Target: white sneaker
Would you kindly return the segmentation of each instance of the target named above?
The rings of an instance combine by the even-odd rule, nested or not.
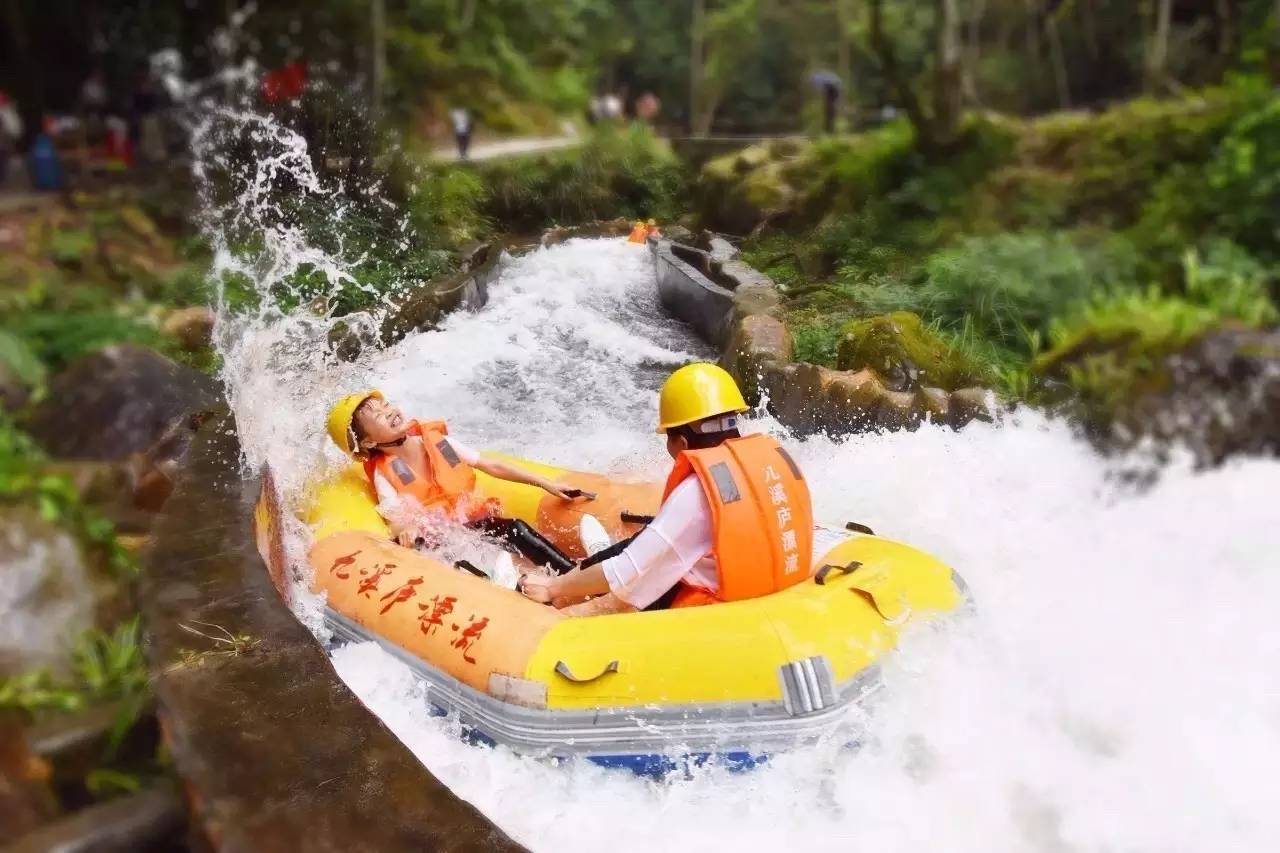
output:
[[[613,544],[608,533],[594,516],[584,513],[581,517],[579,527],[580,541],[588,556],[603,550]]]
[[[490,578],[496,584],[508,589],[516,589],[519,577],[510,554],[504,551],[495,559],[490,571]]]

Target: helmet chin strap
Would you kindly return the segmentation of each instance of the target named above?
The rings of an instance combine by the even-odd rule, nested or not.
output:
[[[379,443],[372,445],[376,449],[382,449],[402,446],[407,440],[408,436],[407,434],[396,440],[391,442]]]

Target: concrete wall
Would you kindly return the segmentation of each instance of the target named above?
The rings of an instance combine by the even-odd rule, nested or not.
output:
[[[523,849],[431,775],[408,750],[340,681],[319,644],[286,607],[255,547],[252,523],[260,483],[239,471],[241,452],[231,416],[224,410],[200,429],[143,562],[143,607],[158,715],[204,848],[240,851],[341,851],[368,850],[512,851]]]
[[[733,375],[751,403],[766,399],[770,411],[784,424],[802,434],[821,432],[835,435],[878,429],[915,428],[927,418],[959,428],[975,418],[988,418],[995,402],[987,389],[969,388],[950,392],[925,386],[908,391],[891,390],[873,370],[839,371],[793,360],[793,340],[783,317],[780,293],[771,279],[739,260],[735,249],[723,240],[704,239],[705,248],[685,246],[668,240],[650,240],[661,303],[671,314],[691,325],[704,340],[721,350],[720,364]]]

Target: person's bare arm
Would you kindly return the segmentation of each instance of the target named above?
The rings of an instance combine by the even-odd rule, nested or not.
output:
[[[580,617],[636,612],[637,608],[622,600],[612,593],[609,593],[562,609],[561,612],[569,616]]]
[[[557,601],[577,601],[590,596],[600,595],[611,592],[601,564],[597,564],[585,569],[578,569],[559,576],[536,573],[527,574],[522,578],[521,589],[526,596],[541,603],[551,603]]]
[[[538,475],[497,459],[487,458],[482,456],[473,467],[496,478],[512,482],[534,486],[562,499],[570,499],[565,492],[570,486],[550,481]]]

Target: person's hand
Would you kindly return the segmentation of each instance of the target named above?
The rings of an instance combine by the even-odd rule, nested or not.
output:
[[[554,577],[547,574],[532,572],[522,576],[519,582],[518,589],[525,597],[542,604],[550,604],[554,597],[553,589]]]
[[[543,484],[543,489],[548,493],[562,500],[572,500],[571,496],[567,493],[575,488],[567,484],[548,481]]]

